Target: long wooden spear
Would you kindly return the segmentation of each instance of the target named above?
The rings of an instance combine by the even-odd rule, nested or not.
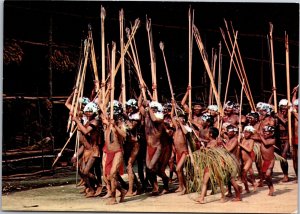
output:
[[[93,69],[94,73],[95,81],[96,82],[95,85],[96,86],[95,89],[96,93],[97,93],[100,87],[99,82],[98,71],[97,67],[96,56],[94,46],[92,32],[92,28],[90,24],[88,26],[89,31],[88,29],[88,31],[90,46],[91,56]]]
[[[82,76],[82,65],[85,63],[83,63],[86,57],[87,42],[86,42],[87,40],[86,39],[84,43],[83,58],[81,58],[80,64],[77,75],[75,86],[74,92],[73,96],[72,101],[70,112],[73,112],[74,108],[75,102],[79,102],[76,99],[77,97],[79,85],[81,76]],[[72,120],[71,122],[71,116],[69,116],[68,121],[67,128],[67,132],[69,131]]]
[[[115,78],[115,60],[116,50],[116,46],[115,42],[112,42],[112,53],[111,58],[112,56],[111,65],[111,75],[110,79],[111,81],[110,85],[111,89],[110,98],[110,119],[113,120],[114,101],[114,88],[115,82],[114,84]]]
[[[204,48],[204,46],[201,39],[200,34],[196,26],[194,24],[193,26],[193,33],[199,49],[201,57],[202,57],[206,70],[210,79],[210,80],[213,90],[215,97],[219,110],[221,116],[225,115],[224,114],[221,102],[220,103],[220,98],[218,92],[216,88],[212,74],[207,58],[207,54]]]
[[[277,113],[277,101],[276,84],[275,71],[274,58],[273,41],[273,25],[270,21],[269,26],[270,28],[269,33],[270,43],[271,59],[272,75],[273,90],[274,106],[274,112]]]
[[[119,12],[120,31],[120,39],[121,57],[121,74],[122,82],[121,87],[122,101],[122,105],[124,112],[126,109],[126,91],[125,74],[125,68],[124,51],[124,12],[122,8]]]
[[[245,70],[243,62],[239,48],[238,43],[237,44],[237,50],[239,58],[241,63],[242,73],[243,77],[245,80],[245,84],[251,99],[251,101],[250,105],[252,105],[253,110],[256,111],[256,107],[254,102],[252,94],[248,80]],[[234,35],[235,31],[236,30],[234,30],[232,22],[230,20],[231,28]]]
[[[140,86],[141,86],[142,93],[144,100],[146,100],[146,96],[145,87],[144,87],[145,85],[144,80],[143,80],[139,64],[139,61],[137,56],[137,52],[135,51],[133,46],[131,42],[130,45],[132,54],[133,62],[133,63],[138,77]],[[128,28],[126,28],[127,37],[131,36],[130,35],[130,29]],[[129,52],[128,55],[130,55]]]
[[[189,119],[191,119],[192,115],[192,54],[193,42],[193,38],[192,27],[194,23],[194,9],[192,13],[191,12],[191,7],[190,7],[188,12],[189,30],[189,65],[188,69],[189,73],[189,81],[188,85],[190,86],[189,97]]]
[[[220,40],[219,45],[218,64],[218,93],[220,97],[222,97],[221,94],[222,77],[222,45]]]
[[[153,43],[152,28],[151,23],[151,19],[146,17],[146,28],[148,36],[149,48],[150,52],[151,64],[151,70],[153,94],[152,96],[153,96],[154,101],[157,101],[158,99],[157,89],[156,72],[156,62],[154,48]]]
[[[170,90],[171,94],[171,98],[175,101],[174,96],[174,94],[171,80],[168,67],[166,60],[165,54],[164,51],[164,43],[161,41],[159,44],[160,49],[161,49],[165,65],[167,76]],[[177,117],[177,112],[175,109],[175,113]]]
[[[241,123],[241,119],[242,113],[241,115],[242,109],[243,94],[244,88],[245,80],[243,79],[241,90],[240,104],[239,119],[239,128],[238,126],[239,130],[238,139],[238,143],[240,143],[241,137],[242,127]]]
[[[69,137],[65,144],[61,150],[58,154],[55,160],[52,165],[52,168],[54,166],[60,157],[61,157],[62,153],[70,141],[72,137],[77,129],[77,125],[76,127]]]
[[[234,55],[232,55],[229,47],[226,40],[224,31],[220,28],[221,33],[225,44],[229,54],[233,56],[231,57],[235,57],[231,59],[233,60],[232,62],[238,77],[242,85],[242,81],[243,77],[241,73],[241,69],[240,65],[238,61],[238,59],[235,52],[234,51]],[[252,99],[251,99],[248,91],[247,88],[244,88],[244,91],[251,107],[251,110],[255,111],[255,106],[252,105]],[[234,47],[234,43],[233,45],[232,42],[230,42],[232,47]],[[237,62],[234,61],[235,58]],[[229,36],[231,35],[228,32]],[[227,99],[227,95],[226,93],[226,97]],[[236,33],[237,35],[237,30]],[[237,41],[236,44],[237,46]]]
[[[129,38],[128,39],[128,40],[124,48],[124,57],[125,55],[126,54],[132,40],[133,39],[136,32],[140,24],[140,20],[138,19],[136,19]],[[116,76],[116,72],[117,73],[119,69],[121,64],[121,60],[120,59],[117,65],[114,70],[115,70],[114,76],[115,74]],[[108,81],[110,75],[107,78]]]
[[[245,86],[244,90],[247,97],[252,110],[255,111],[255,106],[250,88],[248,81],[247,74],[246,76],[245,70],[240,52],[239,48],[238,43],[236,44],[237,54],[234,55],[235,57],[238,68],[237,72],[238,71],[240,76],[239,78],[242,84],[242,79],[245,79]],[[232,47],[233,47],[233,43],[231,37],[228,26],[227,21],[224,19],[225,24],[228,36]],[[235,31],[233,27],[232,22],[230,22],[231,24],[231,28],[233,32],[234,35],[235,33]]]
[[[101,10],[100,14],[101,20],[101,57],[102,73],[101,90],[101,99],[100,99],[103,105],[105,98],[105,23],[104,25],[105,21],[106,12],[104,8],[104,7],[101,6]]]
[[[211,69],[213,73],[212,73],[214,81],[215,83],[215,75],[216,77],[215,72],[216,64],[217,56],[213,50],[212,63]],[[212,87],[210,85],[210,90],[209,103],[208,101],[209,105],[211,105],[213,104]]]
[[[80,95],[84,94],[83,93],[82,91],[84,87],[84,81],[85,77],[84,79],[86,73],[86,69],[88,60],[90,51],[90,42],[87,41],[87,48],[86,50],[84,64],[82,74],[80,78],[79,89],[78,89],[79,91],[76,98],[77,102],[75,102],[74,111],[73,115],[77,117],[78,107],[79,102],[78,102]],[[70,133],[72,133],[74,129],[74,125],[76,124],[72,123]]]
[[[233,59],[234,53],[235,55],[235,50],[237,38],[238,31],[236,31],[235,38],[234,42],[233,49],[230,55],[231,55],[230,58],[230,63],[228,75],[226,87],[225,92],[223,105],[225,105],[225,104],[227,100],[227,96],[229,85],[230,78],[231,74]]]
[[[290,79],[289,62],[289,47],[288,36],[285,31],[285,41],[286,59],[286,73],[287,89],[288,107],[288,137],[290,146],[292,146],[292,134],[291,117],[290,106],[289,106],[291,102],[290,91]]]

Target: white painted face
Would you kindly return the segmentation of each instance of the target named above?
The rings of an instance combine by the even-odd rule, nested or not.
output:
[[[86,112],[90,112],[97,113],[98,112],[98,108],[97,104],[93,102],[90,102],[85,106],[83,111]]]
[[[244,131],[247,131],[253,133],[255,132],[255,130],[253,126],[245,126]]]

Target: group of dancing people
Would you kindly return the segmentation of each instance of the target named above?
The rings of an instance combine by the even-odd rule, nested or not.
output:
[[[289,182],[287,158],[292,158],[294,169],[297,177],[298,143],[298,88],[294,87],[292,100],[290,104],[287,99],[281,99],[278,105],[278,112],[274,113],[274,107],[271,103],[257,102],[256,110],[243,115],[238,103],[227,101],[223,108],[224,114],[220,114],[218,105],[210,105],[205,107],[199,103],[194,102],[191,110],[186,102],[191,90],[187,86],[187,90],[180,103],[173,99],[169,102],[161,104],[157,101],[147,100],[142,94],[138,97],[127,100],[126,105],[122,105],[120,101],[114,100],[105,105],[101,106],[94,92],[90,98],[82,97],[80,100],[81,106],[77,115],[70,111],[70,117],[73,123],[77,125],[78,131],[79,145],[74,154],[72,161],[77,166],[81,180],[79,184],[84,186],[82,193],[87,197],[96,197],[107,198],[107,204],[116,204],[125,201],[125,197],[129,197],[147,192],[154,196],[170,192],[169,185],[175,174],[178,181],[178,186],[175,192],[180,195],[196,191],[200,195],[195,200],[199,203],[206,203],[205,197],[209,188],[214,193],[219,186],[223,202],[227,196],[234,201],[241,201],[243,188],[238,182],[244,185],[245,192],[250,192],[249,184],[253,186],[253,191],[265,184],[269,187],[268,195],[274,196],[275,192],[272,180],[272,175],[275,159],[279,160],[283,174],[282,182]],[[71,110],[71,98],[75,96],[73,92],[64,104]],[[288,130],[288,112],[291,113],[291,121],[292,132]],[[159,187],[157,177],[161,178],[163,185]],[[128,179],[124,180],[123,171],[127,171]],[[255,175],[253,165],[257,168],[258,176]],[[121,197],[117,202],[117,195]],[[289,134],[292,140],[290,144]],[[169,167],[169,175],[166,173]]]

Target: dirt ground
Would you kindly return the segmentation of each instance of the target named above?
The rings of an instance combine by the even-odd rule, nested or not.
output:
[[[298,184],[295,179],[295,174],[293,169],[291,160],[289,160],[289,175],[292,180],[286,183],[281,183],[282,174],[279,162],[276,161],[274,169],[274,176],[275,197],[268,196],[268,186],[260,187],[255,193],[250,186],[251,193],[246,193],[243,191],[241,202],[233,202],[229,200],[224,203],[219,202],[220,194],[210,195],[206,197],[206,204],[198,204],[193,199],[197,198],[197,193],[193,193],[180,196],[175,193],[170,193],[159,196],[150,196],[147,193],[140,195],[125,198],[125,202],[114,205],[106,205],[107,199],[103,199],[99,197],[90,198],[86,198],[79,192],[83,187],[77,187],[73,184],[60,186],[52,186],[10,193],[5,193],[2,197],[2,211],[66,211],[109,212],[181,212],[206,213],[210,212],[227,213],[298,213]],[[172,191],[176,188],[176,184],[170,185]],[[126,174],[123,179],[127,179]]]

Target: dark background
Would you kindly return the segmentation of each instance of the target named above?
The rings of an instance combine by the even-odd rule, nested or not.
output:
[[[286,31],[289,36],[290,53],[290,76],[291,90],[298,84],[299,64],[299,3],[239,3],[187,2],[140,2],[108,1],[4,1],[4,52],[10,42],[16,42],[24,53],[22,59],[19,63],[8,63],[3,65],[3,91],[4,95],[3,110],[3,151],[10,149],[31,145],[47,136],[54,136],[56,148],[60,148],[67,140],[66,128],[68,112],[63,104],[65,100],[59,103],[55,97],[61,96],[66,97],[70,95],[75,82],[77,71],[76,66],[72,69],[66,70],[52,69],[52,90],[49,86],[49,32],[52,32],[53,44],[53,51],[58,50],[69,54],[74,63],[78,64],[80,51],[81,39],[87,37],[88,23],[92,26],[99,75],[101,72],[101,32],[100,9],[101,5],[106,9],[105,27],[105,41],[110,47],[114,40],[119,51],[119,9],[124,8],[125,27],[130,27],[130,22],[134,23],[136,18],[140,18],[141,24],[135,36],[143,76],[147,85],[151,87],[151,72],[148,39],[145,25],[146,15],[152,20],[152,28],[157,67],[157,77],[159,101],[171,98],[162,54],[158,43],[163,40],[165,47],[165,53],[177,102],[181,99],[185,92],[188,84],[188,11],[190,6],[195,12],[194,23],[198,28],[210,61],[213,47],[218,51],[218,43],[222,41],[222,86],[221,101],[223,101],[228,73],[230,58],[220,33],[220,27],[225,31],[224,18],[228,21],[232,21],[234,27],[238,32],[238,43],[248,79],[255,103],[268,100],[271,94],[272,84],[272,78],[268,42],[269,22],[273,23],[274,29],[273,33],[276,79],[278,102],[282,98],[286,98],[286,83],[285,50],[284,36]],[[194,39],[192,74],[193,98],[207,105],[209,79],[205,82],[206,71],[197,46]],[[229,89],[229,99],[236,100],[236,95],[240,96],[241,85],[233,69]],[[138,86],[134,75],[128,75],[132,69],[130,65],[126,65],[126,78],[128,100],[132,95],[129,90],[129,85],[137,91]],[[88,97],[93,86],[92,82],[93,76],[88,65],[84,94]],[[26,96],[37,97],[42,96],[48,98],[54,104],[50,110],[47,105],[47,100],[38,98],[33,100],[22,98]],[[120,71],[116,80],[116,86],[120,84]],[[246,98],[244,98],[245,111],[249,109]],[[121,92],[117,86],[115,98]],[[75,147],[71,142],[69,147]],[[117,55],[117,62],[121,56]],[[49,26],[52,19],[52,28]]]
[[[152,26],[154,45],[156,55],[158,90],[159,96],[169,97],[169,89],[162,55],[159,45],[160,40],[165,43],[165,52],[175,93],[180,97],[180,93],[184,93],[188,82],[188,10],[190,6],[195,12],[195,24],[199,30],[210,61],[212,48],[218,49],[218,43],[222,40],[222,53],[223,57],[222,74],[222,96],[224,95],[230,60],[220,32],[219,27],[225,30],[224,17],[228,22],[232,21],[234,27],[238,32],[238,43],[255,102],[262,101],[259,99],[268,99],[270,93],[263,91],[272,89],[271,72],[267,35],[269,31],[269,22],[273,22],[274,28],[273,32],[276,79],[279,96],[286,94],[286,85],[284,35],[286,31],[289,36],[290,50],[290,61],[291,87],[296,86],[298,82],[299,34],[299,5],[295,3],[229,3],[177,2],[129,2],[91,1],[87,2],[75,1],[46,1],[42,2],[32,1],[4,1],[4,41],[16,39],[25,53],[22,62],[17,65],[12,63],[4,66],[4,85],[3,90],[6,95],[49,96],[48,79],[48,55],[49,25],[51,16],[53,25],[52,32],[54,44],[59,46],[61,50],[67,49],[72,52],[78,57],[81,38],[87,35],[87,28],[88,24],[92,25],[99,74],[101,74],[101,49],[100,8],[101,4],[106,10],[105,27],[105,42],[111,46],[111,42],[115,41],[119,51],[119,9],[124,8],[125,24],[127,28],[137,18],[141,19],[141,24],[135,36],[143,75],[147,85],[151,86],[151,77],[149,47],[145,25],[146,15],[152,20]],[[69,95],[73,87],[77,69],[66,72],[53,69],[53,96]],[[202,78],[206,72],[197,46],[194,39],[193,56],[193,86],[203,86]],[[235,95],[234,89],[240,94],[240,84],[233,69],[229,93],[230,97]],[[20,41],[29,41],[46,45],[35,45]],[[87,72],[87,77],[92,78],[92,73]],[[87,82],[86,87],[92,85]],[[87,88],[86,93],[90,93]]]

